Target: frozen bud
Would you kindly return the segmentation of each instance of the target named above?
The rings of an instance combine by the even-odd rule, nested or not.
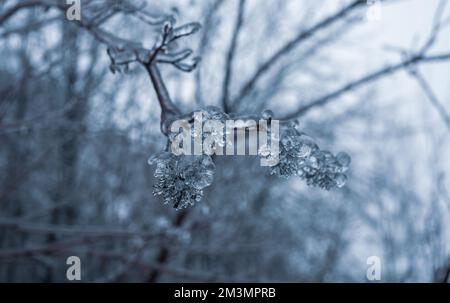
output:
[[[227,118],[227,116],[219,107],[215,106],[207,106],[206,108],[205,106],[204,112],[207,119],[219,120],[223,120]]]
[[[290,128],[297,129],[299,125],[299,121],[296,119],[292,120],[290,120],[287,122],[287,126]]]
[[[262,114],[262,118],[266,120],[270,120],[272,119],[274,115],[272,111],[268,109],[267,109],[263,111]]]
[[[265,144],[261,146],[260,147],[258,151],[258,154],[263,157],[268,157],[270,155],[271,151],[270,146],[266,144]]]
[[[339,164],[340,164],[344,171],[346,171],[348,168],[351,162],[351,158],[347,153],[343,152],[339,152],[336,156],[336,158]]]
[[[339,153],[336,157],[330,152],[325,150],[321,150],[313,140],[308,136],[298,131],[292,123],[289,125],[285,125],[280,139],[281,143],[280,147],[279,162],[273,167],[271,167],[271,173],[284,178],[288,178],[295,175],[305,180],[307,185],[319,187],[328,190],[344,186],[347,180],[347,176],[341,173],[347,169],[350,162],[350,157],[344,153]],[[260,152],[260,157],[265,154]]]
[[[342,174],[338,174],[335,178],[336,185],[338,188],[342,188],[346,183],[347,182],[347,178],[346,175]]]
[[[203,155],[201,156],[176,156],[170,153],[163,153],[152,160],[152,163],[156,163],[157,167],[154,175],[157,180],[153,193],[158,196],[162,196],[165,204],[171,204],[175,208],[179,209],[194,205],[196,202],[200,201],[203,195],[203,189],[212,184],[213,180],[215,167],[211,157]]]
[[[308,144],[305,144],[303,141],[302,143],[298,149],[297,151],[298,157],[305,158],[309,157],[312,151],[312,147]]]

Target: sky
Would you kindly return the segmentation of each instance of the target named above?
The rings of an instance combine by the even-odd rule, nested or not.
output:
[[[380,50],[389,46],[405,47],[408,48],[417,41],[419,46],[426,38],[430,31],[433,18],[439,0],[405,0],[399,1],[395,4],[381,4],[380,17],[380,21],[366,21],[364,30],[368,32],[371,38],[367,40],[369,47]],[[423,71],[428,79],[433,83],[433,87],[438,95],[448,99],[449,93],[447,82],[443,78],[448,78],[449,64],[438,64],[440,65],[427,66]],[[450,31],[447,27],[440,36],[433,50],[444,52],[450,50]],[[379,56],[379,61],[375,58],[371,58],[372,64],[378,64],[381,59],[385,61],[388,51],[386,50],[383,56]],[[450,16],[450,5],[446,5],[445,16]],[[393,51],[390,55],[394,60],[398,60],[398,56]],[[401,87],[409,87],[410,85],[406,83]]]

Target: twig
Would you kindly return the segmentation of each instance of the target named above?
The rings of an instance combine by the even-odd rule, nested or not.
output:
[[[0,225],[3,228],[10,228],[19,231],[32,233],[53,234],[67,234],[71,235],[73,234],[84,235],[94,237],[116,237],[120,238],[139,237],[158,237],[163,233],[157,232],[145,232],[137,230],[127,230],[103,227],[101,228],[94,226],[80,226],[62,225],[44,224],[25,222],[19,219],[5,218],[0,218]]]
[[[450,130],[450,116],[436,95],[433,91],[431,87],[425,79],[418,70],[414,70],[409,73],[417,82],[424,92],[434,108],[436,109],[439,114],[449,130]]]
[[[344,94],[354,89],[357,89],[371,82],[381,79],[398,71],[416,64],[423,63],[434,63],[447,60],[450,60],[450,53],[445,54],[441,54],[428,56],[418,55],[412,57],[404,60],[396,64],[386,66],[368,74],[356,80],[354,80],[346,84],[334,91],[316,99],[308,103],[307,105],[299,107],[298,109],[284,117],[284,119],[292,119],[305,114],[312,109],[321,106],[323,106],[334,100]]]
[[[228,113],[230,109],[229,98],[229,88],[231,80],[232,72],[233,60],[236,52],[238,39],[240,31],[242,27],[244,14],[245,0],[239,0],[239,4],[237,16],[235,25],[230,46],[226,57],[225,76],[223,81],[222,92],[222,101],[223,107],[225,112]]]
[[[251,92],[259,79],[274,65],[283,57],[296,47],[302,42],[313,36],[317,32],[328,27],[341,19],[360,6],[366,4],[366,0],[358,0],[351,3],[332,15],[327,17],[313,26],[301,32],[292,40],[287,43],[283,46],[263,63],[257,70],[247,83],[245,84],[240,92],[233,102],[233,107],[237,106],[239,102]]]

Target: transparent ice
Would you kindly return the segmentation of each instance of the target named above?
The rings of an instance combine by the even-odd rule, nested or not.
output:
[[[157,196],[161,196],[166,204],[171,204],[174,208],[179,209],[185,208],[191,206],[200,201],[203,195],[203,189],[211,185],[213,181],[215,166],[211,157],[206,155],[196,156],[176,156],[168,152],[164,152],[152,158],[149,162],[151,165],[156,164],[156,169],[154,175],[157,180],[153,193]]]
[[[271,144],[279,142],[279,155],[272,155],[273,151],[268,144],[259,147],[258,154],[262,158],[273,160],[270,169],[272,174],[282,178],[289,178],[295,175],[306,181],[307,185],[317,187],[328,190],[343,187],[347,181],[347,177],[344,173],[348,170],[351,160],[350,156],[344,152],[340,152],[335,155],[326,150],[321,150],[311,137],[299,131],[297,121],[289,121],[280,123],[280,132],[279,136],[270,132],[269,135]],[[158,180],[154,186],[154,194],[163,197],[164,203],[169,204],[178,209],[185,208],[193,205],[202,199],[204,189],[213,183],[215,166],[211,157],[205,154],[200,156],[176,156],[168,152],[164,152],[149,159],[149,164],[156,165],[155,176]],[[238,127],[248,127],[247,123],[234,114],[227,115],[219,107],[209,106],[196,112],[191,121],[203,124],[210,120],[215,120],[223,123],[232,116],[236,123],[240,120],[242,125],[234,123]],[[192,137],[202,136],[205,140],[205,134],[214,137],[214,141],[224,143],[206,147],[205,153],[210,154],[219,147],[223,147],[228,138],[228,133],[216,131],[203,132],[192,126]],[[266,110],[261,113],[261,118],[268,120],[272,119],[273,115],[272,111]],[[169,141],[173,140],[174,134],[169,134]]]

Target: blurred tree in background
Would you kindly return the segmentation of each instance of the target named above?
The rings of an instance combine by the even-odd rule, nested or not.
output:
[[[355,62],[367,37],[357,31],[366,21],[367,1],[319,1],[299,0],[119,1],[99,0],[81,1],[81,21],[67,21],[65,0],[6,0],[0,2],[0,282],[27,281],[52,282],[66,281],[67,257],[75,255],[81,258],[83,282],[280,281],[366,281],[367,257],[375,255],[382,259],[382,281],[448,281],[450,272],[450,198],[448,182],[450,145],[448,139],[450,102],[432,89],[449,74],[429,80],[422,69],[449,65],[450,49],[437,43],[449,23],[447,1],[432,1],[435,14],[429,18],[429,34],[412,47],[394,46],[395,59],[361,69]],[[174,112],[186,113],[211,105],[240,115],[259,114],[269,107],[279,119],[299,119],[299,128],[314,137],[326,149],[347,151],[354,159],[345,188],[328,191],[310,187],[298,179],[277,179],[254,157],[216,157],[214,182],[206,189],[202,200],[190,209],[175,210],[153,195],[154,169],[147,164],[147,159],[163,150],[167,142],[162,123]],[[151,59],[169,25],[194,34],[166,47],[186,52]],[[385,89],[387,83],[406,83],[417,91],[415,101]],[[408,1],[386,0],[386,5],[408,6]],[[153,70],[148,60],[159,60],[159,70]],[[372,50],[379,57],[387,56],[383,50]],[[192,58],[190,48],[202,61]],[[172,98],[168,104],[165,87]]]

